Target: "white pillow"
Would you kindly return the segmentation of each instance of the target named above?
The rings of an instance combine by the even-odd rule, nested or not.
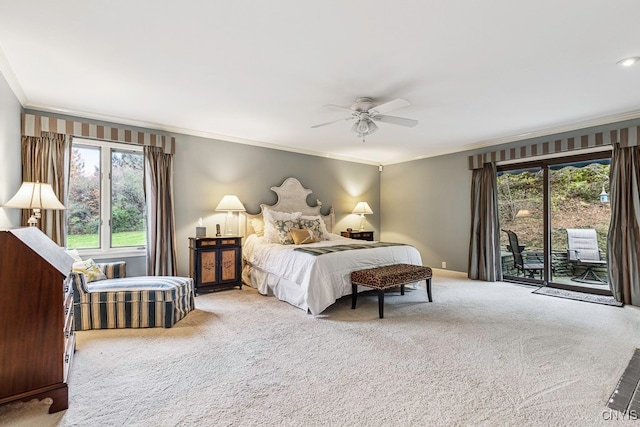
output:
[[[74,262],[81,262],[82,260],[77,249],[66,249],[65,252],[74,259]]]
[[[317,215],[302,215],[300,218],[300,228],[305,229],[310,229],[316,232],[320,240],[330,240],[330,236],[325,223],[321,216]]]
[[[253,218],[249,221],[254,230],[254,234],[255,234],[260,237],[264,236],[264,232],[265,224],[264,220],[261,218]]]
[[[301,216],[301,212],[296,212],[292,213],[275,211],[267,208],[263,208],[263,216],[265,225],[264,230],[264,237],[267,242],[274,243],[281,243],[278,229],[276,228],[275,221],[294,221],[296,225]]]

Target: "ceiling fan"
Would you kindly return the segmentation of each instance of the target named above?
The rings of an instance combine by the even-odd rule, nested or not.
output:
[[[378,127],[375,123],[375,121],[408,127],[413,127],[419,124],[417,120],[387,115],[384,113],[411,105],[408,101],[402,98],[398,98],[388,102],[377,105],[369,98],[364,97],[359,99],[350,107],[344,107],[331,104],[325,105],[325,107],[350,113],[349,117],[344,118],[312,126],[312,128],[316,128],[343,121],[356,120],[351,129],[351,131],[355,133],[364,140],[365,136],[377,131]]]

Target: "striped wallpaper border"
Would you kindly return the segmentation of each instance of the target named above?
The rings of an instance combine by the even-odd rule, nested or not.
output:
[[[124,143],[157,147],[161,147],[165,153],[171,154],[175,154],[175,137],[146,132],[137,131],[124,128],[99,125],[78,121],[54,118],[46,116],[33,114],[22,113],[22,136],[40,136],[41,132],[50,132],[101,140],[106,140]]]
[[[610,145],[617,143],[624,147],[640,145],[640,126],[636,126],[617,129],[605,132],[598,132],[584,135],[577,137],[572,137],[537,143],[516,148],[512,148],[492,151],[469,156],[469,169],[479,169],[486,163],[532,158],[538,156],[573,151]]]

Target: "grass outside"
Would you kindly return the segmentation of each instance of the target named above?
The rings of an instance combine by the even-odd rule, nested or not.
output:
[[[146,245],[146,235],[145,231],[135,231],[131,232],[112,233],[112,247],[121,247],[142,246]],[[67,235],[67,248],[81,249],[100,248],[99,235],[97,234],[73,235]]]

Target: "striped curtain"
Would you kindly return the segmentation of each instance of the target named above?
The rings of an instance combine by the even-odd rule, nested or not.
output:
[[[607,243],[607,260],[609,267],[608,273],[610,288],[617,301],[627,304],[640,306],[640,150],[640,146],[622,147],[616,144],[613,151],[610,174],[611,219]]]
[[[471,279],[489,281],[498,281],[502,280],[500,249],[500,229],[498,221],[497,169],[495,163],[485,163],[482,168],[473,170],[471,196],[471,234],[469,250],[469,256],[468,277]]]
[[[42,132],[40,136],[22,136],[22,176],[23,182],[38,182],[51,184],[55,194],[62,203],[66,205],[66,191],[69,175],[69,168],[64,166],[69,162],[71,151],[70,139],[66,135],[50,132]],[[41,218],[38,222],[38,227],[60,246],[65,246],[65,229],[66,225],[64,211],[60,210],[43,210]],[[23,224],[26,224],[28,219],[32,212],[28,210],[22,210]]]
[[[144,146],[145,176],[145,194],[147,206],[147,275],[172,276],[177,274],[177,263],[173,198],[172,173],[172,155],[164,152],[162,148],[149,146]]]

